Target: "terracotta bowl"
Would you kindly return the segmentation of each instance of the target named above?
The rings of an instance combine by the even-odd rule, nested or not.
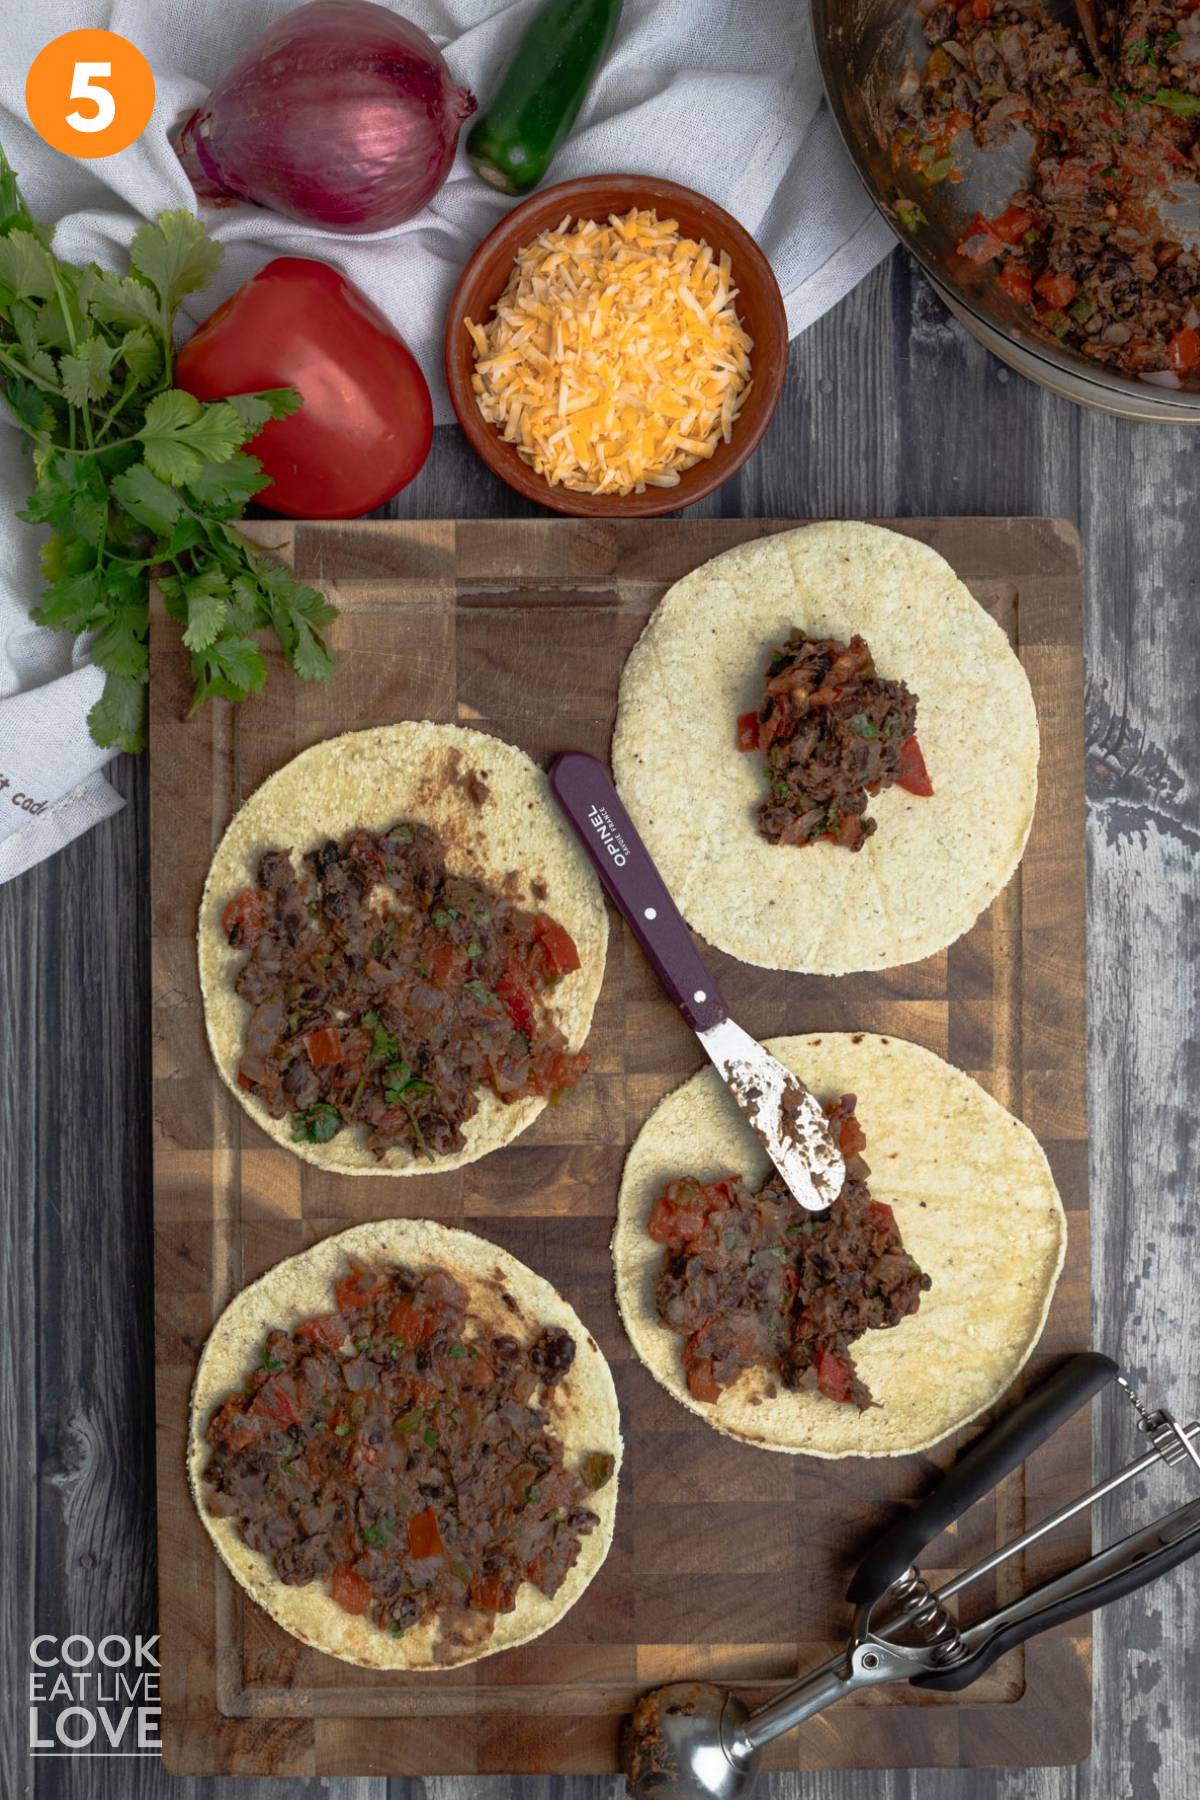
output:
[[[782,296],[769,262],[743,227],[727,212],[697,192],[668,181],[638,176],[613,175],[565,182],[538,192],[511,211],[480,244],[467,264],[450,303],[445,330],[445,373],[454,410],[468,439],[487,465],[521,495],[552,510],[577,516],[648,517],[679,511],[714,491],[747,461],[763,436],[778,401],[786,370],[788,339]],[[517,251],[565,217],[603,219],[636,206],[676,220],[682,232],[730,255],[740,321],[753,341],[751,360],[752,384],[729,441],[681,475],[678,485],[625,496],[595,496],[548,484],[481,415],[471,386],[475,351],[463,320],[486,323],[510,276]]]

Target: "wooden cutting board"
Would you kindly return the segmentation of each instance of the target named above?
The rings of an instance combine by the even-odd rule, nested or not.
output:
[[[607,754],[622,663],[666,586],[709,556],[794,520],[541,521],[258,525],[253,534],[338,599],[336,680],[303,687],[275,662],[265,691],[238,709],[215,705],[186,721],[189,681],[175,626],[156,615],[151,633],[157,1423],[163,1742],[173,1772],[293,1775],[604,1771],[615,1768],[619,1721],[641,1688],[688,1675],[713,1677],[762,1698],[827,1656],[846,1633],[845,1581],[872,1536],[952,1458],[953,1445],[910,1459],[829,1463],[759,1451],[720,1436],[672,1400],[634,1359],[615,1310],[607,1245],[624,1151],[655,1102],[702,1062],[697,1047],[616,920],[585,1085],[512,1146],[456,1173],[348,1180],[309,1167],[264,1137],[219,1083],[205,1043],[194,950],[197,904],[212,851],[238,804],[297,751],[337,732],[415,717],[464,722],[511,739],[541,761],[566,746]],[[432,1216],[493,1238],[552,1280],[596,1334],[617,1376],[628,1448],[615,1543],[604,1569],[578,1605],[542,1640],[453,1673],[400,1675],[360,1670],[305,1648],[270,1621],[225,1574],[193,1510],[184,1475],[188,1393],[198,1353],[215,1317],[237,1289],[281,1258],[348,1224],[397,1213]],[[899,521],[896,527],[939,549],[1009,633],[1032,682],[1042,728],[1041,797],[1020,874],[965,939],[919,965],[834,981],[762,971],[713,956],[735,1015],[755,1034],[858,1028],[915,1038],[969,1072],[1032,1127],[1048,1152],[1070,1219],[1068,1262],[1029,1379],[1089,1340],[1082,695],[1079,543],[1068,523],[1037,519]],[[768,1767],[820,1768],[1062,1763],[1086,1755],[1090,1729],[1090,1640],[1086,1620],[1011,1654],[972,1689],[947,1697],[888,1687],[838,1706],[772,1748]],[[928,1570],[951,1572],[1018,1532],[1089,1481],[1090,1433],[1082,1414],[928,1553]],[[1081,1521],[1031,1550],[980,1597],[988,1607],[1086,1553],[1089,1527]]]

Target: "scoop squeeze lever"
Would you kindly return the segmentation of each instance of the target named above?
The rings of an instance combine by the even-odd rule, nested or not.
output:
[[[692,1029],[798,1204],[813,1212],[827,1209],[840,1194],[845,1180],[845,1163],[820,1103],[799,1080],[730,1017],[725,1000],[620,799],[605,767],[591,755],[571,751],[558,757],[550,772],[550,787],[607,890],[668,994]]]

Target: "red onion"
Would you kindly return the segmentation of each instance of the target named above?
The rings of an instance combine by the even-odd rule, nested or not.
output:
[[[421,209],[444,182],[453,159],[460,125],[477,109],[473,94],[456,84],[434,43],[409,21],[370,0],[313,0],[271,26],[240,58],[204,102],[182,124],[175,148],[199,198],[218,204],[246,200],[302,222],[351,233],[375,231],[397,225]]]

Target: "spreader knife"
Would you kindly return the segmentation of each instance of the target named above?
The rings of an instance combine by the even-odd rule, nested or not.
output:
[[[549,774],[551,788],[603,883],[670,997],[674,1000],[796,1201],[810,1211],[826,1210],[840,1194],[845,1178],[845,1164],[820,1104],[801,1082],[730,1017],[727,1005],[603,765],[590,755],[571,751],[558,757]]]

